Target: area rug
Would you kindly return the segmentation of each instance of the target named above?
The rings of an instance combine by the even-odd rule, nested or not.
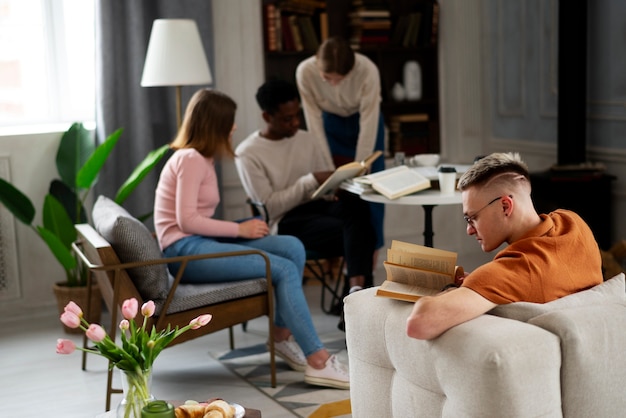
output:
[[[276,357],[276,374],[277,384],[276,388],[271,388],[270,380],[269,354],[264,343],[253,346],[237,349],[223,353],[212,353],[210,354],[235,373],[288,410],[292,411],[294,415],[305,418],[309,416],[318,409],[321,405],[349,399],[351,391],[345,390],[317,387],[304,382],[302,372],[293,371],[281,358]],[[347,356],[344,333],[339,331],[321,336],[322,341],[329,352],[336,354],[344,364],[347,364]],[[340,416],[344,418],[352,417],[348,414]]]

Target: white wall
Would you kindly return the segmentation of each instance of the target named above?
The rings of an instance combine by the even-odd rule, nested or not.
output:
[[[440,76],[442,158],[444,162],[470,163],[474,156],[491,152],[515,150],[521,152],[532,170],[544,170],[556,161],[556,146],[532,143],[523,138],[498,138],[491,134],[490,109],[491,86],[487,64],[491,48],[489,28],[486,21],[486,0],[440,0],[441,13],[440,30]],[[254,93],[264,79],[260,2],[245,0],[213,1],[216,88],[232,96],[238,104],[236,144],[261,125],[260,113],[254,99]],[[45,246],[32,230],[16,222],[16,229],[20,298],[0,301],[0,322],[19,316],[48,315],[53,312],[54,300],[51,289],[52,283],[63,279],[62,271]],[[61,131],[47,134],[0,136],[0,157],[9,156],[11,179],[34,200],[40,221],[39,211],[51,177],[55,174],[54,158]],[[483,254],[473,238],[466,235],[460,206],[441,206],[434,209],[434,246],[459,252],[459,263],[469,271],[491,258],[493,254]],[[618,177],[613,193],[615,237],[626,238],[626,220],[619,214],[626,213],[626,156],[612,149],[592,149],[588,152],[591,160],[605,162],[608,171]],[[421,207],[388,206],[385,221],[387,246],[392,238],[421,244],[424,218]],[[227,219],[246,217],[249,211],[234,165],[225,164],[223,174],[225,190],[223,199]],[[382,270],[378,267],[375,280],[382,281]],[[385,257],[384,252],[379,258],[379,264]]]
[[[10,275],[7,280],[17,282],[17,293],[7,298],[0,299],[0,321],[9,320],[16,317],[30,316],[35,317],[53,312],[56,303],[52,292],[52,283],[66,280],[64,272],[45,244],[31,228],[8,216],[9,221],[14,225],[14,231],[1,230],[3,243],[14,238],[17,258],[17,276]],[[43,199],[47,192],[50,180],[55,177],[57,172],[54,160],[62,132],[0,136],[0,158],[5,159],[9,165],[7,179],[30,198],[36,209],[35,225],[41,225]],[[9,212],[1,206],[0,211]],[[11,260],[3,261],[10,264]],[[12,256],[5,252],[5,256]]]

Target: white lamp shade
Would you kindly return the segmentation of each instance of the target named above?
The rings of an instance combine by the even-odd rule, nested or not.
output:
[[[212,83],[212,78],[198,29],[195,21],[190,19],[156,19],[153,24],[145,61],[141,83],[142,87],[159,86],[174,86],[208,84]]]

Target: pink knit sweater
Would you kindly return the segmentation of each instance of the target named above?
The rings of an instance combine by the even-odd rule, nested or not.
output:
[[[179,239],[192,235],[198,235],[218,237],[236,237],[238,233],[238,226],[236,222],[214,219],[215,210],[220,201],[217,179],[213,159],[204,157],[194,149],[179,149],[169,159],[162,170],[156,190],[154,209],[154,219],[156,234],[162,250]]]

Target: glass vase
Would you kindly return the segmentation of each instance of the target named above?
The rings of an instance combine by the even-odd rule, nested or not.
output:
[[[141,412],[143,407],[151,401],[155,399],[151,392],[152,384],[152,369],[140,371],[134,371],[120,370],[123,393],[124,396],[117,408],[117,418],[141,418]]]

